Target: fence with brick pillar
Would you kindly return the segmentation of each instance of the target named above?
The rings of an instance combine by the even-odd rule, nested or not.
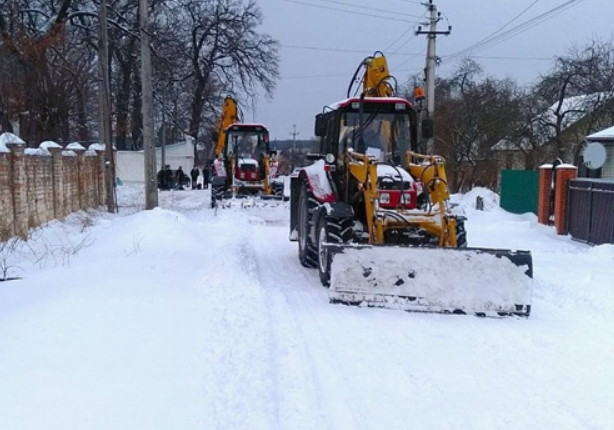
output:
[[[567,190],[567,184],[571,179],[575,179],[577,176],[577,167],[569,164],[562,164],[556,167],[555,184],[554,209],[554,223],[557,234],[567,234],[566,218]]]
[[[540,166],[538,172],[538,209],[537,207],[538,222],[545,225],[549,224],[550,187],[552,164],[545,164]]]
[[[38,149],[26,148],[24,143],[16,136],[6,133],[0,136],[0,241],[15,236],[27,239],[29,229],[40,225],[54,219],[61,219],[71,212],[101,206],[105,202],[104,185],[104,153],[86,149],[77,144],[71,144],[65,149],[53,142],[43,142]]]

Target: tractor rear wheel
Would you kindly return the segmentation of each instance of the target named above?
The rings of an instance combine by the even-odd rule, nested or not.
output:
[[[457,245],[458,248],[467,248],[467,235],[465,227],[465,217],[457,217],[455,224],[455,230]]]
[[[318,218],[318,225],[316,230],[317,242],[318,266],[320,278],[323,285],[327,287],[330,286],[332,254],[325,244],[342,244],[351,242],[353,235],[353,219],[344,219],[330,218],[323,214]]]
[[[310,236],[310,232],[312,228],[314,209],[317,206],[315,200],[311,197],[307,187],[307,184],[303,183],[300,190],[298,206],[298,233],[299,261],[303,266],[313,268],[317,266],[317,254],[315,246]]]

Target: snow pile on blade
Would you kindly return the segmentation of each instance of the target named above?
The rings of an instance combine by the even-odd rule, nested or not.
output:
[[[470,248],[466,249],[380,246],[330,246],[333,257],[331,268],[331,284],[329,294],[330,302],[416,311],[466,313],[482,315],[503,315],[512,314],[529,316],[532,295],[532,260],[529,252]]]

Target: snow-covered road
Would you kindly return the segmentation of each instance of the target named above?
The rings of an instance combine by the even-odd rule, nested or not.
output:
[[[529,249],[533,252],[535,276],[533,310],[531,319],[492,319],[412,313],[331,305],[315,271],[303,268],[298,262],[296,244],[288,241],[288,207],[208,210],[208,192],[187,191],[161,194],[163,210],[140,212],[131,203],[142,196],[127,189],[122,192],[123,216],[96,215],[93,219],[77,215],[39,230],[27,247],[20,244],[10,256],[22,281],[0,282],[0,429],[20,430],[77,429],[491,429],[609,429],[614,421],[614,246],[590,247],[553,234],[552,229],[535,224],[535,216],[514,216],[492,207],[482,213],[469,209],[468,233],[471,246]],[[476,195],[458,199],[469,208]]]

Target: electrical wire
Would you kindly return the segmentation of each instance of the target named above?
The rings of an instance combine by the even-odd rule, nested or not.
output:
[[[357,50],[338,48],[316,47],[312,46],[296,45],[282,45],[281,44],[282,48],[294,49],[311,50],[316,51],[339,52],[355,53],[368,54],[372,54],[372,51],[361,50]],[[396,52],[388,55],[405,56],[418,55],[420,54],[406,53],[400,53]]]
[[[505,24],[495,31],[477,42],[464,50],[469,50],[474,47],[487,40],[499,33],[504,29],[514,22],[518,19],[539,2],[539,0],[534,0],[531,4],[510,20]]]
[[[347,77],[347,74],[325,74],[321,75],[314,75],[296,76],[292,76],[280,77],[281,80],[288,80],[309,79],[323,78],[338,77]]]
[[[372,17],[382,19],[393,21],[404,22],[408,23],[413,21],[407,19],[397,18],[378,15],[373,14],[364,12],[353,11],[351,10],[338,8],[310,3],[298,0],[279,0],[285,2],[299,4],[312,7],[341,12],[343,12],[356,15]]]
[[[415,18],[420,18],[420,15],[410,14],[400,12],[375,8],[344,2],[336,0],[319,0],[323,2],[335,4],[346,6],[349,6],[354,8],[383,13],[392,14],[396,16],[401,15],[410,17]]]
[[[486,49],[525,32],[537,25],[556,16],[575,5],[586,0],[570,0],[545,12],[508,30],[493,37],[484,39],[483,40],[453,54],[446,56],[450,59],[468,55],[472,52],[479,51]]]

